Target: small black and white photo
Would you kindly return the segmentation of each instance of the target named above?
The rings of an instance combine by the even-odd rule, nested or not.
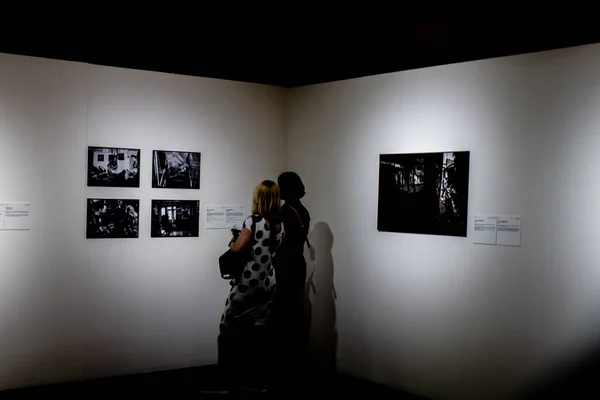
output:
[[[377,225],[379,231],[467,237],[467,224],[469,184],[470,155],[468,151],[451,152],[400,154],[384,154],[380,156],[378,212]]]
[[[91,187],[121,187],[140,188],[140,149],[95,147],[91,146],[88,149],[88,168],[87,185]]]
[[[195,152],[153,150],[153,163],[152,186],[154,188],[191,189],[200,189],[201,153]]]
[[[197,200],[152,200],[151,237],[155,238],[168,237],[199,237],[199,232],[200,202]]]
[[[87,200],[87,220],[86,239],[93,239],[139,238],[139,200],[135,199],[104,199],[92,198]]]

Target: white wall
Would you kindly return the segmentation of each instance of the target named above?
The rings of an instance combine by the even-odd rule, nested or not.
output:
[[[33,201],[33,229],[28,232],[0,232],[0,389],[77,379],[215,363],[218,324],[229,285],[219,277],[216,261],[230,236],[228,231],[206,231],[202,220],[200,238],[150,239],[150,202],[152,198],[199,199],[202,205],[229,203],[250,205],[252,188],[262,179],[275,178],[285,165],[283,90],[265,86],[87,65],[83,64],[0,54],[0,201]],[[85,240],[86,196],[140,198],[140,238],[136,240]],[[140,189],[86,188],[86,158],[88,145],[142,148]],[[151,190],[151,153],[153,149],[193,150],[202,152],[201,191]]]
[[[508,398],[551,368],[577,356],[600,335],[600,242],[598,205],[600,201],[598,155],[600,151],[600,45],[423,69],[293,89],[289,94],[287,129],[288,167],[300,173],[307,187],[306,203],[315,221],[328,223],[335,239],[333,247],[339,337],[338,370],[436,399]],[[473,245],[471,238],[382,233],[376,231],[379,153],[443,151],[448,150],[471,150],[470,217],[477,213],[502,213],[523,215],[522,248],[513,248]]]

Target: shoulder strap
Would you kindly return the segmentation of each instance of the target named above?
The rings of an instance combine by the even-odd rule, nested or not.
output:
[[[301,218],[297,210],[291,206],[287,206],[294,211],[297,216],[301,226],[303,234],[304,234],[304,239],[310,249],[311,245],[310,242],[306,233],[306,230]]]

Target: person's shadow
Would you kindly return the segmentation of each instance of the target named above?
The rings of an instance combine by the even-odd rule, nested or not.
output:
[[[307,270],[308,277],[305,288],[306,315],[309,323],[310,360],[315,373],[320,375],[335,373],[336,369],[337,341],[336,308],[335,301],[337,297],[334,284],[334,266],[332,250],[334,240],[332,231],[326,222],[317,222],[311,232],[309,238],[311,244],[310,255]]]

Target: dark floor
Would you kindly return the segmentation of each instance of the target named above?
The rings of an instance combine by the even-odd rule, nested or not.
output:
[[[84,399],[102,396],[109,398],[132,395],[139,398],[164,396],[169,399],[208,398],[228,398],[227,396],[203,394],[199,389],[214,381],[216,375],[215,366],[199,367],[77,382],[10,390],[0,392],[0,399],[35,399],[39,398],[76,399]],[[327,377],[314,375],[305,379],[306,384],[302,387],[291,387],[282,391],[258,396],[265,399],[306,399],[326,395],[336,399],[367,398],[371,400],[427,400],[425,398],[401,392],[346,376],[336,375]],[[600,399],[600,354],[591,354],[585,361],[558,371],[520,399],[526,400]],[[229,397],[240,398],[258,397],[245,395]]]
[[[20,389],[11,390],[0,392],[0,398],[5,399],[20,398],[18,399],[55,398],[59,399],[72,398],[84,399],[101,396],[113,398],[117,396],[134,396],[138,398],[163,396],[169,399],[208,398],[228,398],[226,396],[202,394],[199,390],[203,381],[210,380],[214,373],[214,367],[209,366],[127,376]],[[420,397],[407,394],[345,376],[336,375],[327,379],[323,377],[312,377],[308,379],[304,388],[289,388],[283,391],[257,396],[262,398],[277,399],[300,398],[308,398],[324,395],[342,399],[347,398],[358,398],[408,400],[427,400]],[[246,395],[241,398],[255,397]]]

